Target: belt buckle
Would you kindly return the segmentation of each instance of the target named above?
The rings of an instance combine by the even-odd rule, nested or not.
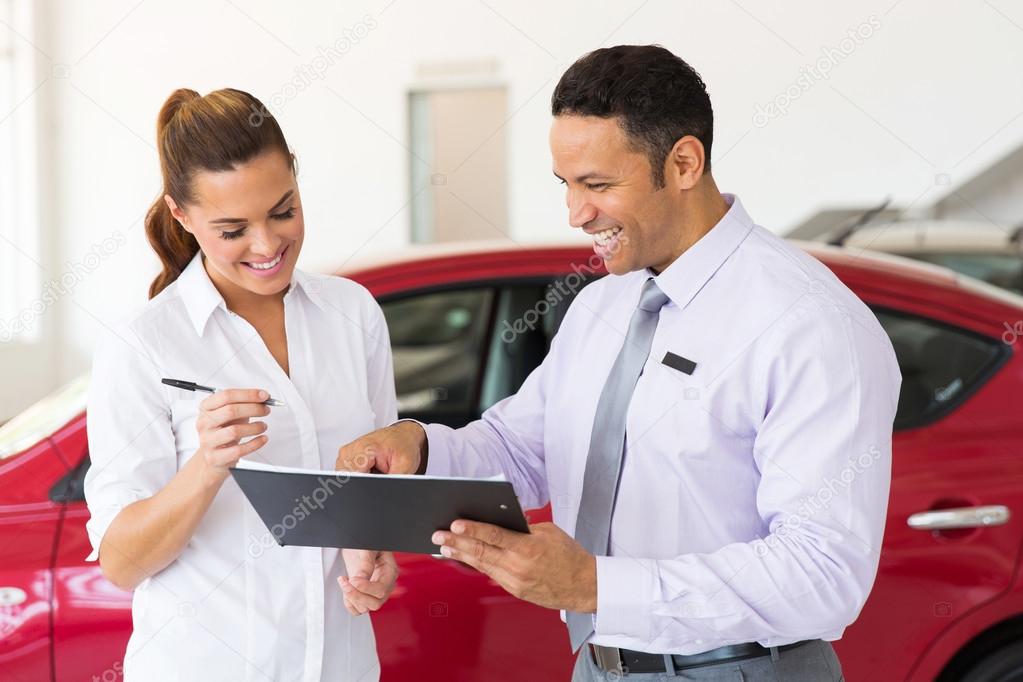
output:
[[[620,676],[624,675],[624,671],[620,649],[615,647],[607,647],[599,645],[590,644],[595,663],[599,667],[606,672],[616,672]]]

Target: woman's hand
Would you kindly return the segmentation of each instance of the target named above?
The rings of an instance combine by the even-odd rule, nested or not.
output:
[[[269,414],[270,408],[262,403],[269,397],[268,392],[257,389],[227,389],[212,394],[200,403],[196,425],[200,445],[197,455],[201,455],[208,471],[211,475],[207,482],[220,483],[229,475],[228,469],[236,464],[241,457],[251,454],[267,443],[268,439],[263,433],[267,428],[266,422],[250,420],[254,417],[261,417]],[[243,444],[239,441],[250,436],[255,436]]]
[[[369,611],[376,611],[386,602],[393,590],[398,576],[398,568],[393,553],[368,550],[343,549],[342,553],[348,577],[342,576],[337,579],[342,590],[343,602],[348,611],[354,616],[362,615]]]

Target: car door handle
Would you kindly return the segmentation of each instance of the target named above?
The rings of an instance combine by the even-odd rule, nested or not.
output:
[[[996,526],[1006,524],[1012,515],[1010,511],[1005,505],[991,505],[989,506],[968,507],[936,510],[917,513],[910,516],[907,522],[909,527],[920,530],[936,530],[959,529]]]

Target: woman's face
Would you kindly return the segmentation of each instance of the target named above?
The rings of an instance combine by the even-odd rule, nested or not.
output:
[[[169,195],[164,197],[174,216],[196,239],[206,258],[206,269],[211,279],[228,302],[243,300],[249,293],[266,296],[280,294],[288,288],[304,236],[304,225],[297,182],[285,156],[277,150],[260,155],[230,171],[215,172],[201,171],[193,178],[196,202],[179,208]]]

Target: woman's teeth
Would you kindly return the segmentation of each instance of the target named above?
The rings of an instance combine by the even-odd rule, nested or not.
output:
[[[614,227],[614,228],[593,234],[594,241],[600,245],[604,245],[623,230],[619,227]]]
[[[269,262],[261,264],[251,263],[246,263],[246,265],[252,268],[260,270],[266,270],[271,269],[277,265],[280,261],[283,256],[283,252],[273,260]]]

